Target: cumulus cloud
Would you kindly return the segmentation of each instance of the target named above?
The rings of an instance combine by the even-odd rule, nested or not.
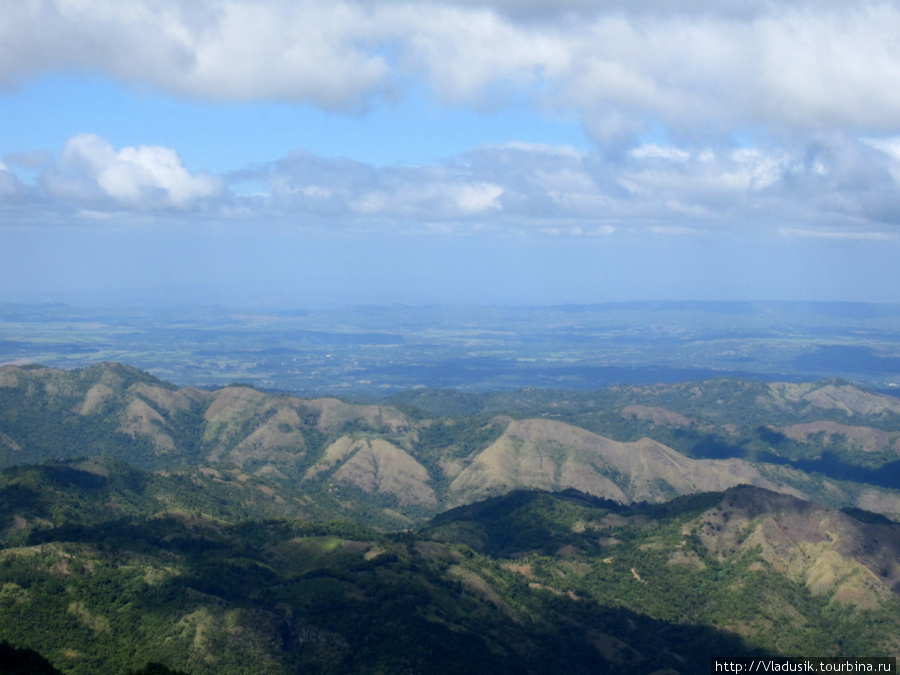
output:
[[[6,164],[0,162],[0,208],[11,205],[16,202],[22,199],[26,191],[24,186],[17,176],[14,174]]]
[[[385,221],[432,221],[444,219],[463,219],[494,214],[502,210],[503,187],[456,167],[446,166],[377,168],[350,160],[326,160],[304,152],[296,152],[270,165],[235,174],[234,179],[269,184],[271,194],[245,199],[249,211],[291,217],[301,214],[317,218],[342,219],[349,221],[369,220],[383,225]]]
[[[48,150],[36,150],[24,153],[14,153],[6,156],[5,158],[9,163],[14,164],[23,168],[32,170],[41,169],[50,165],[53,163],[53,156]]]
[[[774,235],[785,229],[841,228],[856,237],[865,232],[892,231],[900,222],[900,182],[896,178],[897,159],[867,142],[845,135],[825,135],[789,145],[764,148],[720,147],[662,147],[653,143],[640,146],[622,156],[611,158],[599,152],[583,152],[570,148],[523,144],[484,146],[443,164],[420,167],[375,167],[348,160],[328,160],[297,152],[280,161],[234,175],[234,179],[268,184],[269,193],[244,200],[245,212],[296,222],[317,222],[380,229],[388,224],[446,232],[456,225],[466,229],[477,223],[480,227],[571,236],[641,229],[648,233],[687,236],[751,226]]]
[[[41,173],[41,182],[49,199],[80,206],[103,209],[141,211],[167,209],[184,210],[194,207],[199,203],[220,193],[222,189],[221,179],[205,174],[190,174],[175,150],[161,147],[126,147],[117,151],[105,140],[93,134],[80,134],[69,140],[59,158],[59,162]]]
[[[383,41],[366,33],[373,28],[364,8],[354,3],[274,0],[255,1],[243,0],[155,0],[125,3],[105,0],[3,0],[4,21],[0,27],[0,80],[9,84],[43,72],[74,69],[99,70],[122,80],[148,83],[173,93],[216,100],[266,99],[284,101],[308,101],[327,109],[359,109],[370,96],[388,89],[388,67],[377,51]]]
[[[821,131],[842,128],[896,132],[900,113],[900,47],[900,8],[895,1],[851,2],[799,0],[724,3],[711,0],[433,0],[419,3],[400,0],[147,0],[125,3],[114,0],[1,0],[4,20],[0,26],[0,81],[9,85],[48,71],[79,69],[102,72],[126,81],[147,83],[174,94],[218,100],[258,99],[308,102],[328,109],[359,112],[375,97],[400,96],[409,83],[423,81],[442,99],[457,105],[494,106],[528,98],[545,108],[575,110],[594,139],[609,145],[640,132],[652,120],[681,135],[730,134],[735,127],[777,126]]]
[[[18,178],[14,163],[0,166],[0,208],[29,201],[49,211],[84,210],[142,217],[149,213],[203,213],[221,220],[272,222],[300,228],[435,232],[470,231],[528,232],[569,236],[608,235],[631,231],[684,237],[751,227],[762,234],[798,236],[821,229],[829,237],[871,238],[896,231],[900,221],[900,164],[894,138],[875,140],[842,134],[823,134],[768,147],[640,145],[614,158],[598,151],[586,152],[567,147],[520,143],[480,147],[443,163],[414,167],[378,167],[347,159],[328,159],[298,150],[277,161],[221,176],[189,172],[174,149],[158,147],[115,147],[99,136],[82,134],[70,139],[56,160],[40,154],[16,157],[23,166],[43,166],[32,188]],[[251,194],[241,188],[249,183],[255,187]]]

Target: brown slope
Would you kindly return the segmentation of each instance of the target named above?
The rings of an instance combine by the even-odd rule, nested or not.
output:
[[[176,444],[170,433],[165,418],[145,401],[136,397],[131,399],[126,408],[120,416],[119,430],[134,437],[143,436],[152,440],[158,452],[171,452],[175,450]]]
[[[336,399],[303,400],[295,397],[275,396],[244,387],[230,387],[216,392],[214,400],[205,413],[206,427],[203,442],[214,446],[209,458],[214,461],[229,460],[243,467],[249,461],[262,461],[277,465],[292,465],[303,456],[307,446],[305,434],[313,429],[322,432],[333,432],[348,424],[356,423],[365,427],[395,431],[404,430],[407,426],[406,418],[396,409],[386,406],[348,404]]]
[[[334,399],[302,400],[298,398],[268,394],[249,387],[233,386],[211,392],[189,387],[176,388],[134,368],[117,363],[103,363],[90,368],[68,371],[51,368],[6,366],[0,368],[0,389],[15,390],[21,405],[37,407],[52,417],[51,424],[62,424],[66,415],[114,421],[118,432],[152,443],[152,452],[165,462],[176,459],[181,451],[189,448],[193,454],[202,447],[205,451],[204,462],[229,461],[242,468],[262,463],[276,469],[294,468],[308,450],[307,435],[333,434],[348,424],[365,431],[402,432],[409,428],[405,416],[394,407],[350,404]],[[5,429],[1,429],[3,446],[28,456],[29,448]],[[197,423],[193,429],[187,428],[188,423]]]
[[[544,419],[530,419],[511,422],[503,436],[477,456],[449,486],[455,502],[466,502],[524,487],[554,491],[573,488],[586,493],[626,503],[633,501],[662,501],[676,494],[723,490],[734,485],[745,483],[774,487],[748,463],[741,460],[694,460],[650,439],[627,443],[618,442],[561,422]]]
[[[750,568],[762,573],[770,572],[783,574],[804,584],[816,595],[827,595],[834,603],[855,605],[865,608],[875,608],[891,595],[900,595],[900,526],[862,523],[840,512],[784,494],[753,488],[730,490],[719,505],[703,514],[696,522],[697,531],[707,550],[724,560],[736,554],[757,555],[762,563]]]
[[[790,425],[781,429],[782,433],[789,438],[805,442],[811,436],[823,432],[825,445],[831,444],[836,436],[845,438],[853,448],[857,448],[865,452],[876,452],[889,450],[900,451],[900,433],[894,432],[887,432],[867,426],[847,425],[829,421],[818,421],[814,422]]]
[[[79,415],[89,415],[101,410],[105,403],[116,395],[115,390],[106,383],[98,382],[91,387],[86,393],[84,397],[72,410]]]
[[[19,405],[39,410],[47,415],[46,424],[50,426],[64,424],[72,414],[85,418],[97,417],[105,422],[114,420],[118,431],[135,438],[140,437],[150,441],[158,455],[170,454],[178,448],[167,417],[177,411],[190,409],[195,401],[202,399],[205,393],[198,390],[178,390],[137,369],[117,363],[102,363],[90,368],[71,371],[40,367],[19,368],[5,367],[0,375],[0,386],[19,389]]]
[[[437,506],[436,494],[430,485],[431,477],[426,469],[402,449],[383,439],[355,439],[345,435],[327,448],[322,458],[305,473],[304,480],[313,480],[330,474],[330,479],[337,484],[356,486],[368,494],[385,494],[394,496],[401,506],[423,505]]]
[[[133,437],[141,436],[152,441],[158,454],[174,453],[178,449],[174,431],[168,420],[170,415],[189,410],[196,404],[202,405],[212,399],[212,394],[197,389],[189,388],[172,390],[145,383],[139,383],[128,387],[122,395],[125,407],[119,414],[118,430]],[[81,407],[81,414],[90,414],[90,398],[102,384],[97,384],[89,390]]]
[[[296,410],[288,405],[270,407],[266,412],[266,416],[262,422],[223,456],[243,468],[250,461],[261,461],[271,465],[290,468],[305,456],[306,450],[306,441],[303,431],[303,424]]]
[[[163,410],[171,414],[177,412],[190,410],[194,405],[209,406],[215,398],[215,393],[191,387],[186,387],[173,390],[140,382],[131,387],[131,391],[144,398],[159,410]]]
[[[296,398],[274,396],[245,387],[229,387],[214,392],[214,399],[204,413],[205,426],[203,440],[211,449],[208,455],[210,461],[230,461],[243,468],[248,462],[262,462],[283,467],[292,466],[305,455],[306,441],[303,431],[304,423],[298,410],[302,410],[302,402]]]
[[[161,384],[144,381],[127,384],[127,378],[137,373],[144,375],[119,364],[102,364],[96,369],[100,376],[74,407],[73,412],[85,416],[102,413],[109,406],[117,408],[118,430],[134,438],[141,436],[151,441],[160,455],[177,451],[177,442],[173,436],[174,432],[167,418],[176,413],[190,410],[195,405],[204,405],[212,399],[212,394],[194,388],[172,389]]]
[[[320,430],[326,432],[334,431],[349,423],[356,422],[362,422],[373,428],[383,428],[388,431],[395,432],[406,430],[409,426],[406,417],[398,410],[390,406],[349,404],[337,399],[327,398],[322,398],[301,402],[302,406],[307,410],[316,414],[318,418],[316,426]]]
[[[829,382],[825,384],[817,383],[796,384],[790,383],[772,383],[768,386],[772,400],[807,405],[807,410],[814,408],[824,410],[839,410],[850,416],[883,416],[889,414],[900,414],[900,400],[893,397],[865,391],[850,384]]]

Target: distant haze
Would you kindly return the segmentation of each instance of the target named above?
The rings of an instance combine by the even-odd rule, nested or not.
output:
[[[900,302],[900,266],[893,246],[825,241],[779,243],[722,241],[620,242],[478,236],[439,238],[321,237],[263,227],[264,233],[221,231],[203,224],[189,230],[163,225],[151,232],[120,229],[110,232],[96,226],[76,229],[37,228],[3,232],[3,241],[15,243],[0,265],[0,302],[62,302],[93,305],[261,304],[271,307],[316,307],[354,304],[435,303],[546,305],[652,299],[677,300],[800,300]]]

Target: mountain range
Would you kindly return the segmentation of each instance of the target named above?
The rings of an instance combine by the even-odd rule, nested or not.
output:
[[[177,471],[270,494],[275,512],[279,503],[303,502],[309,510],[348,515],[381,526],[403,527],[452,507],[522,488],[556,491],[571,489],[627,504],[750,484],[841,508],[853,507],[891,515],[900,515],[900,482],[894,480],[900,461],[900,400],[835,380],[803,385],[727,380],[649,387],[623,387],[584,393],[535,390],[480,396],[420,390],[379,402],[351,403],[332,398],[305,399],[238,386],[210,390],[179,388],[122,364],[105,363],[85,370],[65,371],[35,366],[0,368],[0,466],[31,464],[46,460],[105,455],[151,471]]]
[[[891,475],[900,449],[900,401],[836,379],[802,385],[725,380],[575,392],[535,390],[480,395],[419,389],[378,401],[309,400],[237,385],[216,389],[179,388],[122,364],[107,363],[74,372],[34,366],[0,368],[0,615],[0,640],[38,652],[62,672],[126,672],[156,662],[187,672],[484,672],[701,672],[713,655],[896,655],[900,648],[900,493]]]

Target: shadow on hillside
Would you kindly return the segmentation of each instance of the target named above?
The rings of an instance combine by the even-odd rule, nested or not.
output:
[[[759,457],[759,461],[789,466],[808,473],[818,473],[833,479],[862,483],[874,486],[893,489],[900,489],[900,460],[888,462],[877,468],[863,467],[847,463],[843,461],[832,452],[823,452],[820,456],[814,459],[787,460],[771,453]]]
[[[39,527],[59,526],[75,518],[86,518],[95,522],[108,519],[110,510],[109,501],[118,493],[142,494],[148,483],[148,477],[119,461],[106,459],[97,461],[93,470],[79,468],[64,462],[56,462],[39,465],[14,467],[2,471],[0,491],[0,528],[8,529],[8,536],[15,538],[15,533],[37,523],[44,521]],[[109,475],[104,475],[105,469],[109,469]],[[71,460],[74,464],[80,460]]]
[[[672,668],[679,673],[706,672],[710,657],[765,656],[747,646],[738,636],[707,627],[658,621],[623,607],[609,607],[529,588],[525,581],[512,585],[491,581],[492,592],[479,591],[464,579],[493,579],[495,564],[488,559],[469,558],[465,565],[419,552],[418,543],[428,541],[411,534],[381,542],[387,551],[373,558],[317,555],[316,566],[301,574],[286,571],[278,546],[296,540],[297,533],[282,523],[254,523],[252,528],[201,531],[191,524],[171,518],[137,523],[115,522],[93,527],[66,527],[34,534],[32,542],[79,541],[121,562],[134,551],[155,568],[177,566],[178,573],[153,583],[145,582],[142,568],[115,564],[77,580],[89,598],[96,578],[121,590],[106,596],[115,607],[98,606],[92,610],[117,621],[117,643],[122,652],[152,655],[153,642],[170,637],[166,649],[187,659],[192,644],[191,622],[210,617],[203,639],[222,648],[216,655],[221,672],[230,672],[230,666],[265,657],[288,672],[351,673],[376,672],[463,673],[620,673],[628,675]],[[158,634],[138,634],[125,628],[130,625],[158,626]],[[568,496],[594,506],[591,498]],[[73,636],[59,636],[68,646]],[[307,555],[299,547],[291,555]]]
[[[790,467],[809,473],[817,473],[836,480],[856,482],[892,489],[900,489],[900,459],[888,462],[876,468],[855,465],[844,461],[835,453],[826,451],[814,459],[789,459],[774,453],[745,448],[740,445],[726,442],[714,434],[696,434],[695,438],[691,439],[689,456],[699,459],[726,459],[735,458]],[[779,433],[760,431],[761,440],[776,447],[783,438]]]
[[[751,460],[753,459],[747,449],[738,445],[725,442],[719,437],[714,434],[697,434],[697,439],[690,448],[690,456],[700,459],[714,459],[719,460],[724,459],[737,458]]]
[[[46,658],[34,650],[26,648],[18,648],[5,641],[0,641],[0,667],[5,675],[63,675]]]

